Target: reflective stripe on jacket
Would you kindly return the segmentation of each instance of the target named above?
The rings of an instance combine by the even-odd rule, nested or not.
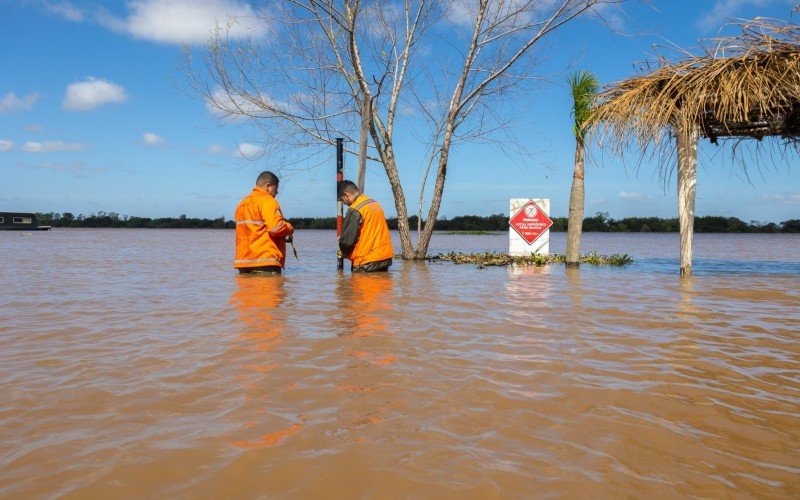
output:
[[[351,227],[343,227],[342,235],[353,230],[352,225],[358,224],[358,236],[347,258],[351,260],[354,266],[359,266],[369,263],[393,258],[394,254],[387,223],[382,209],[378,203],[362,194],[353,202],[343,224]],[[349,249],[347,244],[344,249]]]
[[[236,230],[236,249],[234,267],[239,268],[270,266],[277,266],[284,267],[286,251],[285,237],[293,233],[293,226],[284,219],[278,202],[263,188],[256,186],[251,193],[240,202],[235,212]]]

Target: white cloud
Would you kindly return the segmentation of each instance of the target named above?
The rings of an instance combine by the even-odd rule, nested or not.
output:
[[[475,11],[476,7],[470,3],[466,2],[453,2],[445,12],[446,18],[452,23],[457,25],[470,26],[474,21]]]
[[[241,121],[251,117],[258,118],[268,118],[276,116],[275,113],[269,111],[257,103],[239,96],[226,93],[224,90],[218,88],[213,94],[210,99],[206,99],[206,107],[211,114],[216,118],[222,118],[234,121]],[[264,93],[257,97],[264,106],[273,108],[288,113],[296,113],[300,110],[297,106],[285,101],[278,101],[268,94]],[[309,98],[296,93],[292,98],[297,102]]]
[[[128,3],[129,12],[126,18],[117,18],[107,14],[97,18],[101,24],[115,31],[127,33],[137,38],[163,43],[178,44],[202,44],[207,42],[218,24],[224,31],[229,24],[228,37],[235,39],[245,38],[250,35],[261,36],[267,32],[266,21],[257,18],[257,13],[249,3],[236,0],[207,0],[200,2],[193,0],[137,0]]]
[[[206,151],[210,154],[221,154],[225,152],[225,148],[222,146],[217,144],[213,144],[208,147]]]
[[[151,132],[147,132],[142,135],[143,142],[147,146],[156,146],[165,144],[165,139]]]
[[[20,99],[13,93],[9,93],[0,100],[0,114],[10,111],[22,109],[30,109],[38,101],[39,97],[36,93],[32,94]]]
[[[86,148],[86,144],[76,143],[68,143],[61,141],[38,142],[34,141],[27,141],[22,147],[23,151],[37,153],[65,152],[68,151],[78,151]]]
[[[44,161],[38,164],[28,163],[17,163],[16,165],[21,168],[30,169],[37,169],[69,173],[75,174],[76,177],[85,178],[89,174],[97,174],[106,172],[107,168],[96,167],[92,167],[82,161],[76,161],[71,164],[67,164]]]
[[[85,16],[84,12],[69,2],[64,1],[62,2],[49,2],[45,4],[45,8],[50,12],[58,15],[67,20],[75,22],[80,22],[84,20]]]
[[[264,149],[260,146],[248,143],[242,143],[237,146],[235,153],[234,151],[234,156],[247,159],[254,159],[259,157],[263,153]]]
[[[787,5],[787,11],[789,5],[795,3],[794,1],[782,0],[716,0],[712,9],[697,20],[696,25],[705,31],[715,31],[720,28],[732,18],[736,17],[741,13],[743,9],[749,6],[758,7],[764,7],[771,4],[778,5],[782,4]]]
[[[63,103],[64,109],[71,110],[89,110],[108,103],[119,103],[127,101],[127,95],[123,87],[102,79],[97,79],[90,77],[84,81],[68,85]]]
[[[23,127],[23,130],[30,132],[36,132],[36,133],[44,131],[44,126],[43,126],[39,124],[30,124]]]
[[[13,141],[0,139],[0,152],[5,151],[9,151],[13,148],[14,144]]]
[[[592,12],[594,16],[601,19],[612,28],[616,30],[623,30],[626,26],[626,16],[620,5],[603,3],[594,5]]]
[[[566,3],[561,0],[538,0],[534,2],[527,0],[490,0],[484,18],[486,24],[494,26],[496,30],[501,32],[510,28],[515,28],[527,24],[541,23],[551,16]],[[476,21],[478,2],[471,2],[460,0],[438,0],[443,9],[445,19],[453,25],[459,28],[471,28]],[[616,29],[623,29],[626,25],[624,12],[619,4],[599,2],[592,5],[583,15],[601,19],[605,23]],[[573,12],[577,10],[583,2],[574,2],[567,6],[567,10]]]
[[[758,197],[758,199],[764,201],[775,202],[788,205],[800,205],[800,192],[789,192],[791,193],[773,194],[765,194]]]
[[[643,200],[648,199],[648,196],[644,195],[640,193],[621,191],[617,194],[619,198],[629,200]]]
[[[557,3],[553,0],[541,0],[534,2],[527,0],[504,0],[502,1],[491,1],[484,16],[491,23],[497,23],[501,26],[508,26],[515,24],[532,22],[537,15],[547,15],[547,11]],[[452,24],[464,27],[474,25],[477,13],[477,2],[451,1],[441,0],[445,10],[445,16]],[[535,7],[530,6],[534,3]]]

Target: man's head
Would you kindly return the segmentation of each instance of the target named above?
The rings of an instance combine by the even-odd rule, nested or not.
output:
[[[350,206],[361,193],[356,184],[349,180],[345,180],[338,183],[337,193],[338,199],[342,201],[346,205]]]
[[[263,171],[258,175],[256,182],[256,186],[260,187],[264,189],[273,196],[276,196],[278,191],[279,185],[279,180],[275,174],[269,171]]]

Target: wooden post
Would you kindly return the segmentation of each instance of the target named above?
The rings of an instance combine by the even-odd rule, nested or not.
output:
[[[362,103],[361,112],[361,124],[359,146],[359,158],[358,156],[359,165],[358,169],[357,186],[362,193],[364,192],[367,144],[371,120],[371,99],[366,94]]]
[[[341,235],[343,220],[343,204],[338,195],[338,191],[339,185],[343,180],[343,138],[336,138],[336,186],[337,212],[337,247],[338,245],[338,240]],[[337,270],[343,270],[344,266],[343,261],[343,256],[338,252]]]
[[[680,276],[691,277],[692,259],[693,227],[694,221],[697,172],[697,144],[699,136],[698,129],[694,124],[681,122],[675,126],[678,163],[677,176],[679,223],[680,227]]]

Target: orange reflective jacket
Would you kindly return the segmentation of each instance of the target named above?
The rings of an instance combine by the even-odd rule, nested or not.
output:
[[[361,216],[362,221],[359,229],[358,238],[352,251],[348,257],[352,262],[353,266],[358,266],[393,258],[394,253],[387,224],[383,210],[378,203],[362,194],[358,196],[351,206],[351,210],[357,211]]]
[[[285,237],[291,235],[294,229],[291,224],[284,219],[278,202],[263,188],[256,186],[251,193],[240,202],[235,212],[236,230],[236,250],[234,268],[244,268],[266,266],[277,266],[284,267],[286,250]]]

